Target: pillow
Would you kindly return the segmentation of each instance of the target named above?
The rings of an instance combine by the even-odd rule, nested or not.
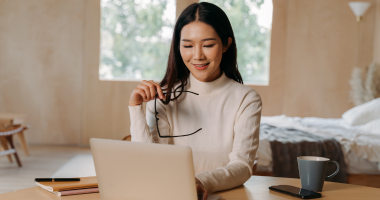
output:
[[[374,120],[362,126],[360,129],[366,132],[377,134],[379,134],[380,136],[380,118],[375,120]]]
[[[371,101],[361,105],[355,107],[345,112],[342,116],[342,117],[348,124],[352,125],[356,125],[365,124],[373,120],[380,118],[380,98],[378,98]]]

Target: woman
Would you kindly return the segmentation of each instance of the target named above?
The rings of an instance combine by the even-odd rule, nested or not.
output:
[[[259,94],[250,87],[243,85],[243,81],[237,67],[237,52],[235,40],[232,28],[226,14],[218,7],[213,4],[203,2],[192,4],[183,11],[179,17],[175,26],[173,36],[166,74],[160,84],[149,81],[142,81],[134,90],[131,95],[129,105],[131,120],[131,129],[132,141],[184,145],[191,147],[193,154],[197,188],[199,194],[203,194],[203,199],[207,199],[208,193],[232,188],[241,185],[251,177],[252,170],[259,141],[259,129],[261,113],[261,100]],[[142,102],[147,102],[147,111],[145,116],[141,106]],[[156,95],[159,99],[154,101]],[[169,91],[174,92],[165,95]],[[156,121],[155,114],[159,120]]]

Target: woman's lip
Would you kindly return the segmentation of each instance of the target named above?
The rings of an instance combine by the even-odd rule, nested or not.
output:
[[[207,63],[207,64],[201,67],[196,66],[198,65],[193,64],[194,67],[199,70],[203,70],[203,69],[207,68],[210,63]]]

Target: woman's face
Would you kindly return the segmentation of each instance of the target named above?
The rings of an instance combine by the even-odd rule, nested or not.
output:
[[[190,23],[183,27],[181,31],[180,44],[180,51],[183,61],[194,77],[198,80],[204,82],[208,82],[212,81],[216,79],[221,75],[220,64],[222,57],[223,52],[227,50],[229,45],[224,47],[220,38],[213,28],[209,25],[205,23],[199,21],[195,21]],[[233,41],[229,38],[229,44]]]

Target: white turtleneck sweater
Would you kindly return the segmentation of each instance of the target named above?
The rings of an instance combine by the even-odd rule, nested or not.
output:
[[[256,153],[259,143],[259,130],[262,104],[261,99],[258,93],[250,87],[239,83],[227,77],[223,73],[219,78],[211,82],[202,82],[190,75],[188,84],[185,86],[185,90],[194,92],[199,94],[184,93],[176,100],[172,101],[167,105],[162,104],[161,101],[157,100],[157,106],[159,130],[161,135],[183,135],[192,133],[201,128],[201,130],[193,135],[184,137],[168,138],[161,138],[158,136],[154,114],[154,101],[147,102],[147,110],[145,116],[142,106],[130,106],[131,128],[132,141],[136,142],[159,143],[165,144],[184,145],[191,147],[193,155],[194,165],[196,176],[202,183],[208,192],[213,192],[232,188],[241,185],[248,180],[251,176]]]

